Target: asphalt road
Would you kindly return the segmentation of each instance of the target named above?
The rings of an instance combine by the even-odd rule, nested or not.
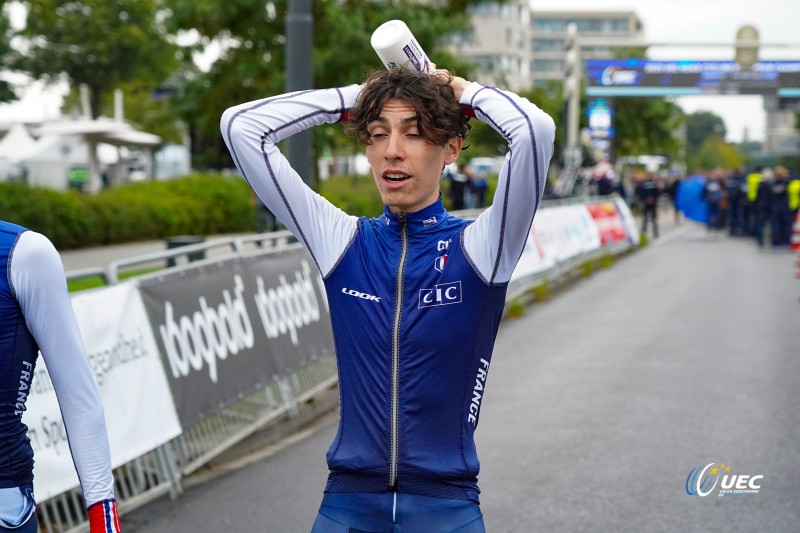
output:
[[[798,531],[800,517],[800,280],[795,279],[795,254],[759,250],[749,239],[710,235],[697,225],[683,224],[644,249],[529,310],[523,318],[503,322],[497,341],[477,436],[481,464],[482,507],[488,532],[613,532]],[[311,433],[274,454],[249,460],[236,469],[214,473],[173,502],[165,498],[122,517],[128,533],[176,533],[221,532],[308,533],[313,522],[326,476],[324,453],[336,430],[333,416]],[[719,497],[719,486],[707,497],[688,496],[684,487],[691,469],[713,463],[731,467],[730,475],[761,475],[759,494]]]

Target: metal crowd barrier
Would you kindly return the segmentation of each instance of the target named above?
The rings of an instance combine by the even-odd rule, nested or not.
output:
[[[109,264],[108,268],[94,267],[66,271],[66,277],[68,281],[90,278],[99,277],[105,285],[113,285],[119,283],[124,274],[130,274],[137,269],[152,269],[157,270],[184,265],[192,261],[194,256],[200,255],[205,258],[212,256],[216,258],[227,255],[259,250],[266,250],[280,248],[288,244],[296,242],[296,238],[288,230],[214,239],[189,245],[166,249],[162,251],[114,261]]]
[[[286,416],[294,416],[298,411],[298,406],[334,386],[338,379],[333,351],[319,355],[306,365],[284,377],[277,377],[269,384],[184,430],[182,434],[164,445],[114,470],[115,490],[120,513],[124,514],[166,495],[176,499],[183,491],[182,480],[207,464],[221,454],[263,428]],[[79,487],[36,505],[41,533],[85,533],[89,531],[81,489]]]

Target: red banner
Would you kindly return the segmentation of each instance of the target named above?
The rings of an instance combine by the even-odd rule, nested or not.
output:
[[[603,202],[601,203],[591,203],[586,206],[589,212],[598,228],[603,246],[608,244],[627,240],[628,238],[623,221],[617,209],[616,205],[612,202]]]

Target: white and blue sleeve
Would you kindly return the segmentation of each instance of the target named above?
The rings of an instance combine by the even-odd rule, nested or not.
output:
[[[346,214],[307,186],[278,149],[277,143],[294,134],[320,124],[339,122],[354,103],[360,91],[356,84],[345,88],[295,92],[234,106],[225,111],[221,119],[222,135],[238,169],[262,201],[309,251],[324,277],[328,275],[354,237],[357,225],[357,217]]]
[[[60,257],[50,241],[43,235],[27,230],[19,237],[10,266],[10,277],[27,326],[37,343],[48,369],[58,400],[67,432],[70,449],[82,488],[87,507],[99,501],[114,498],[113,481],[109,446],[102,402],[87,360],[78,324],[72,308]]]

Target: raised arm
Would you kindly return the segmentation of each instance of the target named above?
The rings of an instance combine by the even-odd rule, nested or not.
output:
[[[50,241],[43,235],[27,230],[19,238],[10,267],[10,275],[16,296],[30,332],[36,341],[47,366],[59,403],[68,437],[69,445],[89,512],[91,531],[118,532],[120,528],[115,499],[109,446],[103,408],[98,390],[87,361],[77,321],[72,308],[60,257]]]
[[[357,218],[344,213],[308,187],[277,148],[277,143],[290,136],[319,124],[340,122],[352,106],[359,93],[359,87],[355,85],[344,88],[295,92],[242,104],[226,110],[221,119],[222,134],[237,167],[261,200],[307,248],[324,276],[328,274],[353,237],[356,229]]]
[[[549,164],[553,151],[555,126],[551,117],[529,101],[513,93],[473,83],[461,88],[460,102],[474,112],[476,118],[490,126],[508,142],[508,151],[498,179],[498,183],[493,202],[465,231],[464,245],[467,253],[480,273],[488,283],[504,283],[509,280],[524,247],[537,208],[545,186]]]

